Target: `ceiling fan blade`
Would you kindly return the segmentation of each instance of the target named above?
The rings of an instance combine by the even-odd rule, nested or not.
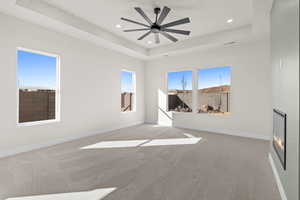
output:
[[[190,23],[190,19],[188,18],[184,18],[182,19],[168,23],[161,26],[163,28],[172,27],[170,26],[175,26],[183,24]]]
[[[178,39],[167,33],[162,31],[159,32],[168,39],[174,42],[177,42],[178,40]]]
[[[130,32],[139,31],[143,31],[150,30],[150,28],[143,28],[141,29],[128,29],[123,31],[126,32]]]
[[[157,24],[160,25],[164,20],[167,16],[171,9],[165,6],[162,11],[157,21]]]
[[[151,27],[147,25],[139,22],[135,21],[125,18],[122,17],[121,20],[122,20],[133,23],[146,27],[150,28]]]
[[[160,43],[159,34],[157,33],[155,33],[155,43],[158,44]]]
[[[171,29],[163,29],[162,31],[173,33],[187,35],[191,34],[190,33],[190,31],[183,30]]]
[[[151,31],[149,31],[143,35],[142,36],[138,38],[138,40],[142,40],[143,39],[151,33]]]
[[[139,7],[135,7],[135,10],[150,24],[148,25],[152,25],[152,21],[148,18],[144,11]]]

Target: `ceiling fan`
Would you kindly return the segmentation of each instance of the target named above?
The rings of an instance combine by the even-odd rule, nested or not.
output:
[[[190,19],[188,17],[165,24],[162,24],[165,19],[171,10],[171,9],[165,6],[161,12],[161,8],[154,8],[155,18],[155,22],[153,22],[149,19],[145,13],[140,7],[136,7],[134,8],[146,21],[149,25],[125,18],[122,17],[121,20],[122,20],[136,24],[137,24],[142,26],[146,28],[124,30],[124,32],[146,31],[148,31],[140,37],[139,36],[138,40],[141,40],[148,36],[149,34],[153,33],[155,36],[155,43],[160,43],[159,33],[160,34],[174,42],[178,42],[178,39],[168,33],[173,33],[177,34],[188,35],[190,34],[190,31],[174,29],[170,29],[169,27],[171,27],[183,24],[190,23]]]

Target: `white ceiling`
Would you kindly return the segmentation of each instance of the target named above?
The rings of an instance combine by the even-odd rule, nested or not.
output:
[[[269,15],[273,0],[162,0],[90,0],[86,1],[80,0],[0,0],[0,12],[15,16],[19,18],[78,38],[87,40],[92,42],[141,59],[150,59],[166,55],[170,55],[190,51],[197,49],[219,46],[232,41],[242,42],[251,38],[268,35],[269,25]],[[121,16],[145,23],[144,19],[133,9],[138,6],[142,8],[150,18],[154,18],[153,8],[167,6],[172,9],[164,23],[177,20],[186,17],[190,17],[191,23],[174,27],[177,29],[191,30],[191,36],[173,35],[179,38],[179,42],[174,43],[161,36],[161,44],[147,44],[147,41],[152,40],[154,36],[150,35],[145,39],[139,42],[137,38],[142,35],[142,32],[126,33],[122,31],[123,29],[138,28],[142,28],[137,25],[120,21]],[[115,28],[116,24],[122,24],[122,29]],[[234,19],[233,23],[226,23],[227,19]]]
[[[167,6],[172,9],[165,21],[165,23],[186,17],[190,17],[192,23],[183,25],[177,26],[178,29],[191,30],[191,35],[189,36],[173,35],[182,40],[189,39],[189,38],[221,31],[234,28],[251,23],[252,15],[252,0],[178,0],[116,0],[91,0],[87,1],[77,0],[47,0],[48,3],[71,13],[111,32],[147,48],[157,47],[158,45],[153,43],[150,45],[146,42],[154,39],[153,34],[141,41],[136,39],[143,34],[143,32],[125,33],[121,29],[142,28],[141,26],[125,22],[119,19],[123,17],[146,23],[142,17],[134,10],[134,7],[141,7],[146,13],[150,19],[154,19],[153,9],[158,6],[159,7]],[[161,36],[161,45],[173,43]],[[226,21],[231,18],[235,21],[231,24],[227,24]],[[122,28],[118,29],[114,26],[117,24],[121,24]]]

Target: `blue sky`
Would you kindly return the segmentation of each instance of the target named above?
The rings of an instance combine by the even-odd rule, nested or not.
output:
[[[182,83],[183,76],[186,81],[187,85],[186,86],[186,90],[191,90],[192,88],[192,71],[180,71],[178,72],[169,72],[168,75],[168,89],[171,90],[176,90],[174,89],[183,90]]]
[[[220,67],[203,69],[199,69],[198,72],[198,89],[213,87],[221,85],[230,85],[231,67],[227,66],[223,67]],[[178,72],[169,72],[168,75],[168,89],[171,90],[178,89],[182,89],[182,85],[181,81],[183,77],[184,77],[187,83],[187,85],[186,89],[191,90],[192,88],[192,71],[180,71]]]
[[[221,85],[230,85],[231,83],[231,67],[227,66],[223,67],[220,67],[203,69],[199,69],[198,72],[198,89],[213,87]]]
[[[39,54],[29,52],[25,51],[19,50],[17,55],[18,67],[18,76],[19,86],[22,87],[40,87],[55,88],[56,86],[56,58]]]
[[[133,73],[131,72],[122,71],[121,76],[121,91],[124,92],[133,92],[134,90],[133,85],[134,87],[133,80]]]

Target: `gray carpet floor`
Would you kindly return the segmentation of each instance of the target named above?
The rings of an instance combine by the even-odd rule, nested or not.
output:
[[[102,188],[117,188],[100,200],[281,200],[268,159],[269,143],[265,141],[205,132],[150,125],[141,125],[97,135],[58,145],[6,158],[0,160],[0,200],[12,197],[16,197],[87,191]],[[185,133],[202,138],[198,143],[182,145],[145,146],[141,145],[119,148],[82,148],[90,145],[104,141],[186,138]]]

